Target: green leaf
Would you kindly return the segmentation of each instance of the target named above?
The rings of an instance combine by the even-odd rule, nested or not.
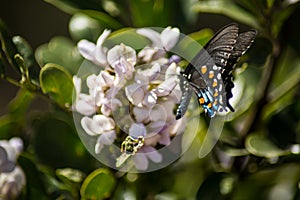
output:
[[[40,66],[43,66],[48,63],[54,63],[58,65],[62,66],[68,70],[71,74],[76,74],[83,60],[78,51],[77,48],[70,39],[63,37],[53,37],[48,44],[45,44],[40,46],[36,49],[35,56]]]
[[[82,13],[88,16],[93,19],[94,19],[103,27],[110,29],[118,29],[124,26],[118,21],[113,18],[107,14],[106,13],[93,10],[81,10]]]
[[[110,35],[108,39],[104,42],[104,46],[106,46],[110,48],[116,45],[118,45],[122,43],[135,49],[140,49],[144,48],[148,43],[149,45],[149,40],[142,36],[136,33],[136,29],[129,28],[125,28],[114,32]]]
[[[71,106],[72,100],[73,84],[71,75],[62,67],[58,65],[54,64],[46,64],[42,69],[40,73],[40,82],[41,88],[44,94],[48,94],[57,104],[64,108],[68,108]]]
[[[83,179],[84,175],[81,171],[75,169],[69,168],[66,168],[62,169],[57,169],[56,172],[57,176],[61,178],[59,179],[71,181],[76,183],[80,183]]]
[[[208,29],[203,29],[199,31],[192,33],[180,40],[174,49],[174,53],[175,51],[177,54],[182,56],[185,60],[189,61],[199,52],[212,36],[213,34],[212,30]]]
[[[21,55],[23,58],[25,63],[25,67],[26,67],[29,73],[31,79],[33,79],[36,81],[38,81],[39,71],[40,70],[38,66],[36,65],[33,52],[30,46],[26,40],[20,36],[14,36],[12,39],[12,40],[16,47],[18,51]]]
[[[40,116],[36,117],[33,123],[34,137],[33,141],[33,145],[35,152],[39,159],[45,164],[50,166],[54,168],[63,168],[67,167],[79,169],[84,171],[88,171],[92,168],[93,160],[90,155],[77,136],[76,130],[72,121],[71,116],[63,113],[56,112],[54,113],[48,113],[44,116]]]
[[[255,134],[250,134],[247,138],[245,142],[245,146],[248,151],[252,154],[261,157],[272,158],[281,156],[289,154],[291,152],[283,150],[279,148],[273,143],[270,140],[258,133],[253,133]]]
[[[208,13],[218,14],[222,14],[242,23],[246,24],[254,28],[260,29],[260,27],[254,16],[250,13],[230,1],[226,1],[215,0],[211,1],[201,1],[197,3],[192,7],[195,11],[199,12]]]
[[[21,154],[18,159],[18,162],[22,168],[26,176],[26,199],[45,199],[47,196],[46,188],[44,184],[43,179],[44,178],[42,174],[38,169],[35,163],[35,162],[29,155],[25,154]]]
[[[82,39],[86,39],[90,41],[96,41],[99,36],[103,30],[103,25],[101,28],[101,24],[96,20],[84,14],[80,13],[77,13],[71,17],[69,24],[69,30],[70,34],[73,39],[73,40],[78,41]]]
[[[96,10],[103,11],[102,7],[102,3],[101,1],[89,0],[79,1],[81,0],[45,0],[45,2],[49,3],[55,6],[65,12],[71,14],[73,14],[79,10],[84,9],[92,9]]]
[[[95,199],[99,200],[107,198],[109,198],[113,189],[114,189],[115,183],[116,182],[114,177],[113,176],[108,170],[100,168],[91,173],[85,180],[82,185],[80,192],[82,197],[82,199]]]

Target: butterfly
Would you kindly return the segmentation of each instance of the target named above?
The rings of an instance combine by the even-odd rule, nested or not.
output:
[[[252,44],[256,36],[257,32],[256,30],[250,30],[239,34],[239,28],[237,24],[233,23],[226,26],[219,30],[205,46],[196,55],[181,74],[179,84],[182,92],[182,96],[176,113],[176,119],[180,119],[186,112],[194,90],[195,94],[196,93],[199,103],[202,107],[210,119],[215,116],[217,112],[221,112],[230,110],[234,111],[233,107],[229,104],[229,99],[233,97],[232,90],[234,86],[232,72],[238,60]]]

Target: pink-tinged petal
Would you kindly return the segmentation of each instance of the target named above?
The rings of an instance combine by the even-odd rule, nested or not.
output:
[[[135,117],[135,120],[138,122],[142,122],[146,123],[148,120],[148,112],[149,110],[147,108],[143,107],[134,107],[133,109],[133,113]]]
[[[111,130],[113,131],[109,131],[104,133],[99,136],[95,145],[95,153],[97,154],[101,153],[102,148],[103,150],[104,145],[111,145],[114,141],[116,138],[115,130]]]
[[[138,138],[140,136],[145,136],[146,134],[146,130],[145,126],[141,123],[133,123],[130,128],[129,131],[129,135],[135,138]]]
[[[173,112],[175,104],[173,102],[169,101],[165,101],[160,104],[163,108],[163,109],[165,112],[167,116],[168,120],[171,119],[173,120],[175,116]]]
[[[149,130],[149,135],[156,134],[158,134],[164,127],[166,123],[167,122],[161,121],[153,121],[155,122],[151,122],[147,127]]]
[[[102,134],[106,131],[109,131],[114,129],[115,125],[114,120],[106,116],[102,115],[95,115],[92,119],[86,116],[81,119],[81,124],[83,128],[86,132],[89,135],[93,136]]]
[[[147,63],[151,61],[152,61],[153,56],[158,52],[158,48],[149,47],[145,47],[145,48],[141,50],[138,54],[138,57],[143,61]]]
[[[126,96],[131,103],[135,105],[139,105],[142,101],[144,97],[145,93],[144,92],[143,85],[139,84],[132,84],[130,85],[125,88],[125,92]]]
[[[94,114],[96,111],[96,106],[92,104],[87,101],[83,100],[79,100],[75,102],[75,107],[76,111],[84,115],[88,116]]]
[[[99,75],[100,79],[100,85],[103,87],[108,87],[112,86],[115,78],[115,76],[109,74],[109,72],[105,71],[102,70]]]
[[[142,151],[145,152],[147,157],[151,160],[156,163],[158,163],[162,162],[163,157],[162,156],[154,147],[148,146],[144,146],[143,148],[142,146]]]
[[[157,63],[155,63],[150,69],[140,70],[142,69],[137,70],[137,72],[135,76],[135,81],[138,83],[143,83],[145,84],[154,80],[160,75],[161,68],[159,64]]]
[[[109,116],[111,113],[113,111],[118,107],[122,106],[121,100],[113,98],[115,99],[106,99],[104,100],[102,105],[101,108],[101,113],[107,116]]]
[[[155,92],[151,91],[149,92],[145,95],[145,96],[143,100],[143,105],[144,105],[150,108],[150,107],[154,106],[157,102],[157,96]]]
[[[149,114],[151,121],[166,121],[167,119],[167,112],[162,105],[158,104],[156,104],[150,111],[150,116]]]
[[[98,77],[94,74],[92,74],[88,76],[86,81],[87,85],[87,86],[90,90],[94,90],[97,86],[98,88]]]
[[[17,155],[23,151],[23,143],[22,139],[21,139],[17,137],[15,137],[11,138],[8,142],[9,143],[11,147],[13,147],[14,150],[16,154]]]
[[[166,146],[170,144],[171,142],[170,138],[170,134],[166,131],[164,131],[160,133],[160,137],[161,136],[158,142],[158,143],[162,145],[166,145]]]
[[[133,156],[133,160],[135,164],[135,167],[139,170],[146,170],[148,167],[148,160],[145,154],[141,153],[137,153]]]
[[[95,58],[99,63],[104,64],[106,63],[106,48],[105,48],[102,46],[105,40],[109,35],[112,32],[109,30],[105,29],[104,31],[98,39],[97,41],[95,53]]]
[[[104,131],[113,130],[115,127],[115,123],[113,119],[109,117],[102,115],[95,115],[93,118],[93,119],[97,124],[100,128],[96,130],[99,130]]]
[[[104,148],[104,144],[100,141],[99,142],[99,138],[100,140],[102,135],[101,134],[98,138],[98,139],[95,145],[95,152],[96,154],[100,154],[103,148]]]
[[[168,67],[166,71],[165,78],[166,79],[177,77],[178,77],[178,76],[180,72],[180,68],[178,67],[177,66],[175,63],[171,63]]]
[[[166,51],[168,51],[173,48],[176,44],[179,38],[180,33],[178,28],[176,28],[166,27],[162,32],[160,36],[161,36],[161,40],[164,47]]]
[[[136,61],[136,54],[135,50],[128,46],[126,46],[123,44],[119,45],[117,45],[110,49],[107,54],[107,59],[109,64],[114,68],[116,64],[120,63],[121,58],[122,58],[131,65],[135,65]],[[123,72],[124,74],[126,71],[124,67]]]
[[[168,96],[167,98],[170,102],[171,101],[176,104],[179,104],[182,94],[182,92],[178,84]]]
[[[159,97],[167,96],[168,95],[173,91],[177,84],[177,79],[175,78],[169,78],[164,81],[159,85],[157,87],[154,91],[155,94]]]
[[[85,116],[85,118],[84,116],[81,120],[81,125],[82,127],[88,135],[93,136],[97,135],[98,134],[94,132],[94,130],[96,126],[94,122],[93,123],[93,119],[90,118]]]
[[[96,49],[96,45],[93,43],[86,40],[80,40],[77,45],[79,51],[82,56],[86,59],[92,61],[94,61],[95,57],[95,53],[94,53]]]
[[[187,122],[187,120],[185,116],[184,117],[178,120],[174,120],[174,122],[171,128],[170,129],[170,135],[180,134],[184,132]]]
[[[136,31],[137,33],[146,37],[152,42],[152,46],[157,47],[162,49],[163,48],[161,38],[159,33],[151,29],[147,28],[141,28]]]

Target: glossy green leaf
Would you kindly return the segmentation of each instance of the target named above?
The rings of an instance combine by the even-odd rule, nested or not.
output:
[[[63,67],[68,70],[71,74],[76,74],[83,60],[79,53],[77,48],[73,42],[69,39],[64,37],[58,37],[60,36],[52,38],[49,42],[49,43],[42,45],[37,48],[35,52],[35,56],[40,66],[43,66],[48,63],[54,63]]]
[[[190,34],[179,41],[174,50],[176,53],[186,60],[189,61],[199,52],[212,36],[213,34],[211,30],[209,29],[202,29],[202,30]]]
[[[111,173],[107,170],[100,168],[91,173],[85,180],[82,185],[80,192],[81,193],[82,199],[95,199],[100,200],[102,199],[109,198],[113,189],[114,189],[115,183],[115,179]]]
[[[71,107],[72,100],[73,84],[71,75],[62,67],[58,65],[52,64],[46,64],[42,69],[40,75],[40,83],[43,93],[49,95],[56,103],[62,107],[67,108]]]
[[[148,43],[149,45],[149,40],[142,36],[136,33],[136,29],[126,28],[122,29],[121,29],[112,33],[109,37],[104,43],[104,45],[109,47],[110,48],[116,45],[118,45],[122,43],[131,47],[135,49],[140,49],[144,48]]]
[[[35,61],[33,52],[29,44],[25,39],[20,36],[14,36],[12,39],[12,40],[21,56],[23,57],[25,64],[24,66],[26,67],[30,76],[30,79],[35,79],[33,80],[38,81],[39,71],[40,70]],[[22,71],[24,71],[23,69]]]
[[[192,8],[197,12],[220,14],[222,14],[231,18],[237,21],[248,25],[254,28],[260,29],[258,28],[260,28],[254,16],[250,13],[244,10],[232,2],[230,1],[226,1],[215,0],[211,1],[201,1],[196,3]]]
[[[73,182],[79,183],[83,180],[84,174],[80,171],[75,169],[69,168],[66,168],[62,169],[57,169],[56,172],[57,176],[58,176],[62,179],[66,179]]]
[[[281,156],[289,154],[289,151],[285,151],[279,148],[267,138],[257,133],[253,134],[250,134],[247,138],[245,142],[245,146],[248,151],[252,154],[261,157],[272,158]]]

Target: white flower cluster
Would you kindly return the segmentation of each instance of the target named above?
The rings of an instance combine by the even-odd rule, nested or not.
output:
[[[124,138],[124,134],[132,139],[123,140],[122,146],[125,152],[132,147],[134,153],[133,158],[136,168],[140,170],[145,170],[148,166],[148,158],[156,164],[162,161],[162,156],[156,149],[157,145],[169,145],[175,134],[183,130],[183,120],[176,120],[173,111],[181,96],[181,92],[178,83],[178,79],[176,75],[178,72],[177,62],[179,57],[174,56],[169,59],[166,56],[168,51],[174,47],[178,40],[179,36],[179,29],[169,27],[159,33],[151,29],[138,29],[137,33],[144,36],[150,40],[153,45],[147,46],[138,53],[132,48],[123,44],[117,45],[109,49],[103,47],[103,43],[109,35],[111,31],[105,30],[98,40],[96,44],[83,40],[78,43],[78,48],[82,56],[86,59],[103,68],[99,74],[90,74],[85,81],[89,92],[85,93],[82,90],[82,80],[75,75],[73,79],[77,95],[73,106],[76,111],[83,115],[81,119],[81,126],[89,136],[93,136],[98,138],[94,150],[96,154],[100,154],[105,146],[114,144],[118,137]],[[128,116],[120,116],[113,113],[126,105],[130,105]],[[116,127],[123,124],[120,121],[130,117],[130,124],[124,124],[124,127]],[[124,95],[125,98],[120,98],[120,93]],[[138,141],[138,145],[134,146],[136,141]],[[143,138],[143,140],[138,140],[138,138]]]
[[[0,199],[14,199],[18,196],[22,189],[25,184],[25,175],[21,168],[17,165],[16,166],[16,161],[18,156],[21,152],[23,148],[23,143],[21,139],[19,138],[13,138],[8,141],[6,140],[0,140]]]

